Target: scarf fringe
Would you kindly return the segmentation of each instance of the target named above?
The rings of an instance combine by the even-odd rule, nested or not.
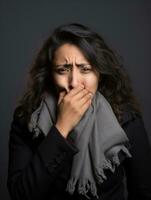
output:
[[[120,160],[118,154],[118,153],[114,155],[112,159],[112,163],[116,166],[119,166],[120,164]],[[120,151],[122,151],[124,153],[125,157],[130,157],[128,158],[132,157],[132,156],[127,148],[123,145],[122,144]]]
[[[104,159],[104,161],[103,165],[100,165],[100,167],[94,169],[95,174],[98,182],[99,184],[103,183],[103,181],[107,179],[107,178],[104,171],[105,169],[109,169],[113,174],[117,165],[118,166],[120,165],[120,161],[118,153],[115,153],[113,157],[112,156],[112,161],[107,159]],[[122,150],[125,155],[125,157],[132,157],[128,149],[123,145],[120,150],[121,152]]]
[[[77,189],[79,194],[84,195],[87,199],[91,199],[90,198],[88,194],[89,193],[91,193],[94,197],[99,198],[97,192],[97,190],[96,183],[91,181],[88,179],[80,179],[73,177],[68,182],[66,190],[67,191],[72,195],[74,192],[76,188],[76,184],[77,185]],[[100,184],[104,182],[104,180],[107,180],[107,178],[105,174],[105,169],[109,169],[113,174],[117,165],[118,167],[120,164],[120,160],[118,154],[119,153],[115,153],[113,157],[112,156],[112,161],[107,159],[104,159],[103,165],[100,165],[100,167],[94,169],[94,173],[95,173],[98,184]],[[123,145],[119,151],[123,151],[126,157],[131,157],[131,155],[126,147]]]
[[[104,159],[103,166],[102,164],[97,168],[94,169],[94,172],[96,176],[96,178],[99,184],[103,183],[107,178],[104,171],[105,169],[109,169],[110,171],[114,172],[115,168],[114,165],[112,165],[110,160]]]
[[[68,192],[72,195],[74,192],[76,188],[76,184],[78,184],[77,189],[79,194],[83,195],[84,196],[88,199],[90,199],[89,194],[88,196],[88,192],[92,194],[92,195],[98,199],[99,198],[97,192],[97,188],[95,183],[90,181],[91,180],[86,179],[82,180],[84,179],[79,179],[79,180],[76,178],[71,178],[68,182],[66,190]]]

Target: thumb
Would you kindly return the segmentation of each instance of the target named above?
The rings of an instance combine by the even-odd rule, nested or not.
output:
[[[66,92],[64,91],[60,92],[59,95],[58,103],[59,105],[66,94]]]

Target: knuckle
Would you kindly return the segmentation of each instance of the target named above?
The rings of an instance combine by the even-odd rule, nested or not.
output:
[[[86,90],[83,92],[85,96],[86,94],[87,96],[88,91]]]
[[[87,100],[91,98],[90,94],[88,92],[85,96],[86,101]]]
[[[81,90],[85,93],[87,93],[87,89],[85,89]]]

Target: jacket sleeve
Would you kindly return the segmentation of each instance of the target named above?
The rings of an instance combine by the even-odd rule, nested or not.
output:
[[[64,164],[74,157],[74,155],[77,151],[77,149],[65,139],[62,136],[56,128],[52,127],[47,136],[38,146],[35,152],[32,147],[31,133],[26,128],[22,126],[17,117],[14,116],[13,121],[11,126],[9,144],[9,156],[8,177],[7,181],[8,189],[12,200],[24,200],[42,199],[49,190],[49,193],[51,189],[59,171],[63,168]]]
[[[136,118],[132,121],[131,121],[125,126],[125,130],[129,139],[131,147],[130,152],[131,150],[132,158],[126,160],[125,163],[125,170],[127,181],[128,196],[128,200],[150,200],[151,198],[151,148],[149,142],[148,136],[145,129],[143,121],[141,117],[134,117]]]

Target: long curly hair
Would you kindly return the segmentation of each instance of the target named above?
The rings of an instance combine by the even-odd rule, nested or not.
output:
[[[43,97],[44,92],[47,91],[55,92],[53,79],[52,72],[53,60],[55,51],[63,44],[68,43],[76,45],[82,52],[91,65],[100,73],[101,77],[99,82],[99,86],[98,90],[104,95],[109,102],[117,118],[120,123],[122,116],[123,112],[128,110],[134,113],[141,114],[140,106],[136,97],[135,96],[132,88],[130,79],[122,64],[120,57],[110,48],[107,45],[102,37],[97,33],[93,31],[89,28],[81,24],[72,23],[57,27],[43,45],[38,54],[29,72],[29,78],[26,91],[19,101],[19,116],[27,123],[29,122],[31,114],[39,105]]]

